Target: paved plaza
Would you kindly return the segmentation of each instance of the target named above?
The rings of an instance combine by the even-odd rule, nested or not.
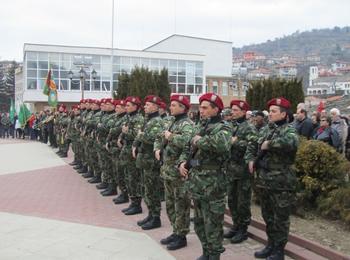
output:
[[[102,197],[96,188],[74,171],[68,163],[72,161],[71,155],[65,159],[59,158],[49,146],[38,142],[0,139],[0,259],[147,259],[152,260],[181,259],[185,260],[197,258],[201,253],[201,249],[199,241],[193,230],[193,225],[188,236],[188,247],[175,251],[167,251],[165,247],[159,244],[159,240],[172,232],[165,211],[165,205],[163,205],[161,228],[143,232],[135,223],[147,215],[147,208],[143,204],[144,214],[132,216],[126,216],[120,212],[126,205],[115,206],[112,202],[112,197]],[[233,245],[225,241],[226,250],[221,259],[254,259],[253,251],[263,246],[259,242],[249,239],[244,243],[240,245]]]

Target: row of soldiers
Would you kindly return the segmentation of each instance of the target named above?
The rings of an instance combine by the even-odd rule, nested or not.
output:
[[[57,122],[59,152],[65,156],[71,141],[75,160],[70,164],[91,183],[96,183],[103,196],[116,195],[118,186],[120,194],[113,200],[115,204],[130,203],[123,211],[126,216],[142,213],[141,201],[144,200],[148,210],[148,216],[136,223],[144,230],[148,230],[161,227],[161,209],[162,191],[165,191],[166,211],[174,232],[160,241],[169,250],[175,250],[187,246],[186,236],[189,232],[191,199],[194,206],[194,228],[203,248],[203,253],[198,259],[219,259],[224,250],[223,237],[230,239],[232,243],[240,243],[248,238],[247,228],[251,220],[250,204],[253,182],[260,190],[258,194],[261,200],[262,215],[265,221],[268,240],[266,247],[255,253],[255,257],[273,260],[284,259],[284,248],[287,242],[289,229],[289,217],[294,198],[296,179],[292,166],[298,145],[298,136],[288,121],[291,105],[284,97],[272,99],[268,102],[269,114],[269,123],[259,131],[246,119],[246,113],[250,108],[248,102],[241,100],[232,100],[231,107],[233,119],[229,121],[223,120],[220,113],[223,109],[223,103],[220,97],[212,93],[206,93],[199,98],[200,121],[196,125],[187,117],[190,106],[189,98],[182,95],[171,95],[170,116],[161,115],[160,111],[166,106],[159,97],[152,95],[146,97],[143,102],[144,116],[141,112],[142,101],[137,97],[128,97],[124,100],[103,99],[99,100],[87,99],[81,100],[79,105],[73,107],[73,112],[69,117],[63,106],[59,108],[59,116]],[[223,233],[223,226],[226,201],[226,195],[234,226]]]

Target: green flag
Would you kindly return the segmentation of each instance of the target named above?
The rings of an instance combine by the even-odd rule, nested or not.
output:
[[[45,83],[43,91],[43,94],[48,95],[48,102],[49,106],[54,107],[56,107],[58,102],[57,95],[57,88],[55,83],[54,80],[51,69],[49,69]]]
[[[22,104],[20,107],[19,116],[18,114],[18,119],[20,123],[22,128],[24,128],[26,124],[28,119],[30,118],[31,114],[31,113],[25,104]]]
[[[12,98],[11,100],[11,104],[9,114],[11,123],[13,124],[14,122],[15,110],[15,106]]]

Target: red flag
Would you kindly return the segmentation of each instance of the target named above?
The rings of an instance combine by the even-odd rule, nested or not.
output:
[[[319,105],[318,106],[317,110],[320,114],[325,108],[325,106],[323,101],[320,101]]]

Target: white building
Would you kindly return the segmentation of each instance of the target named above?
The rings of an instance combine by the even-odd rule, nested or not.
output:
[[[130,73],[135,66],[143,66],[153,70],[168,69],[169,79],[172,93],[181,93],[189,96],[193,104],[198,103],[199,96],[205,92],[206,76],[231,76],[232,62],[232,43],[222,41],[178,35],[173,35],[143,50],[131,50],[103,48],[34,44],[24,44],[23,70],[17,72],[16,77],[24,79],[21,84],[16,85],[16,103],[31,103],[32,111],[40,110],[47,105],[47,96],[42,93],[49,67],[52,69],[54,79],[58,88],[58,99],[60,103],[72,104],[79,102],[82,96],[82,87],[79,78],[79,69],[75,64],[76,62],[87,61],[92,64],[86,69],[87,75],[84,86],[84,98],[94,98],[98,99],[112,96],[112,92],[117,89],[119,74],[123,71]],[[97,73],[97,77],[93,79],[90,72],[94,69]],[[73,80],[69,79],[68,73],[71,69],[74,74]]]
[[[339,91],[346,95],[350,95],[350,75],[346,75],[342,76],[320,77],[318,78],[313,80],[313,85],[309,86],[307,91],[309,96],[310,95],[318,95],[325,94],[323,95],[335,94]]]

